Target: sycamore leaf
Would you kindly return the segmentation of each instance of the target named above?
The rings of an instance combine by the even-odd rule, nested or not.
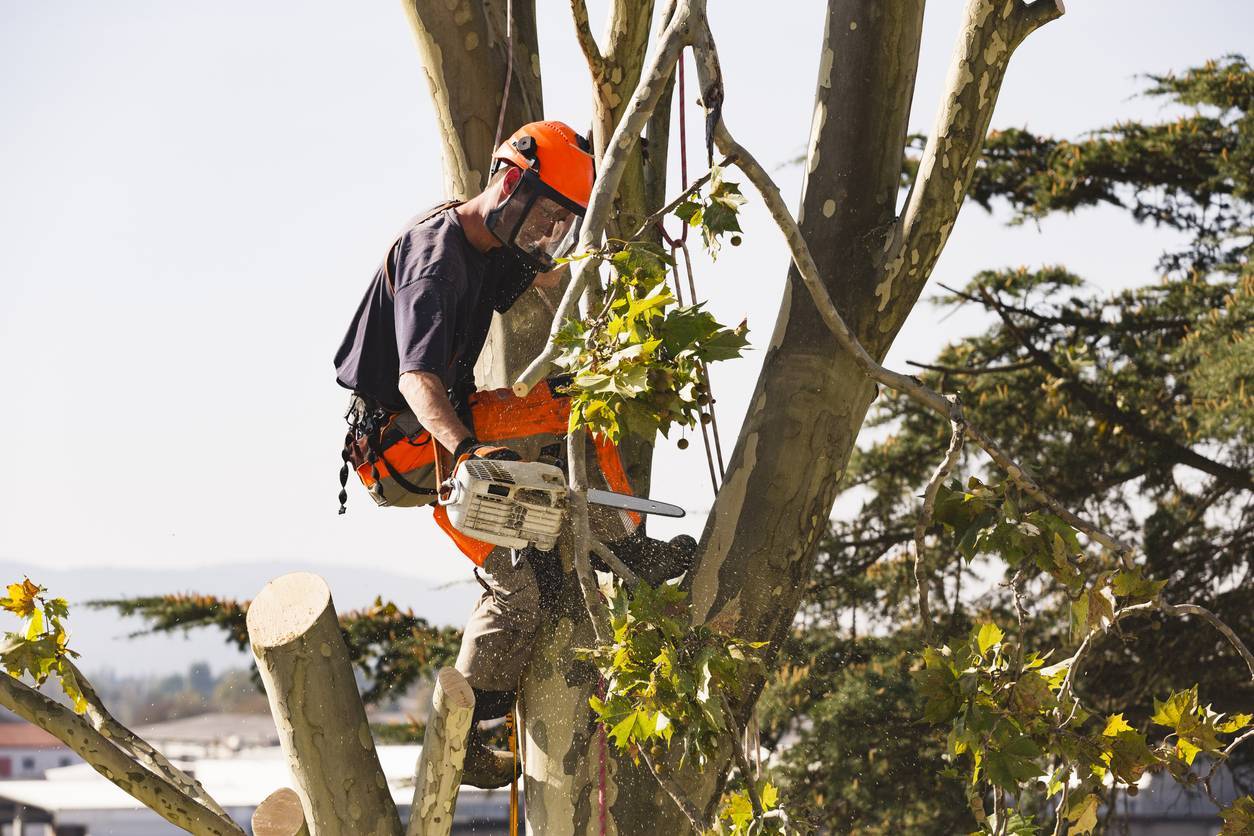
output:
[[[1249,725],[1254,717],[1250,714],[1238,714],[1232,716],[1229,720],[1216,724],[1216,729],[1222,733],[1233,733],[1242,729]]]
[[[1111,737],[1115,737],[1122,731],[1131,731],[1132,727],[1125,720],[1122,713],[1118,713],[1109,716],[1107,723],[1103,732],[1103,736]]]
[[[1065,818],[1073,823],[1068,832],[1068,836],[1083,836],[1092,832],[1098,822],[1098,808],[1101,800],[1094,794],[1088,794],[1070,804]]]
[[[985,623],[980,626],[977,634],[977,644],[980,655],[983,656],[987,655],[988,650],[1001,642],[1004,636],[1003,631],[994,624],[990,623]]]
[[[29,578],[25,578],[23,582],[7,585],[8,596],[0,599],[0,607],[10,611],[23,618],[30,617],[35,611],[35,599],[44,589],[33,583]]]
[[[1220,813],[1224,823],[1219,836],[1254,836],[1254,799],[1250,796],[1245,796],[1235,800],[1232,805]]]

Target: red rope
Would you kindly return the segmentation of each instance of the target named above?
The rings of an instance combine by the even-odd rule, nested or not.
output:
[[[598,723],[599,749],[599,776],[598,797],[599,819],[599,836],[607,836],[607,810],[606,785],[607,753],[606,732],[603,724]],[[598,684],[598,697],[604,700],[606,683],[602,677]]]

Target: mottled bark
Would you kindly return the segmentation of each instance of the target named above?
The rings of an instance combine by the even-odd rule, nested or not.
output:
[[[252,651],[267,694],[287,763],[295,779],[306,821],[313,836],[401,836],[400,821],[379,761],[329,590],[322,578],[309,573],[291,573],[268,583],[248,608],[247,625]]]
[[[1021,0],[969,0],[957,47],[953,53],[945,97],[929,137],[903,213],[887,245],[882,273],[875,288],[878,331],[891,337],[913,307],[950,234],[978,162],[1007,67],[1014,50],[1031,32],[1064,13],[1063,0],[1036,0],[1030,6]]]
[[[74,751],[109,781],[177,827],[198,834],[243,836],[244,830],[230,820],[196,801],[169,779],[146,768],[91,726],[88,720],[8,675],[0,675],[0,704],[25,720],[51,733]]]
[[[451,833],[475,702],[473,690],[462,674],[453,667],[444,667],[437,675],[420,758],[415,775],[415,789],[406,836],[446,836]]]
[[[505,0],[402,0],[414,33],[436,113],[443,154],[447,198],[465,199],[477,193],[486,185],[505,82],[508,50]],[[536,290],[525,294],[506,315],[495,317],[486,346],[476,366],[476,376],[481,388],[506,387],[541,348],[552,313]],[[503,129],[502,140],[523,124],[544,118],[534,0],[514,0],[513,70]]]
[[[829,0],[799,219],[801,235],[814,259],[808,284],[793,266],[749,412],[729,464],[728,474],[704,532],[697,568],[689,579],[697,621],[713,621],[742,638],[779,641],[789,629],[852,447],[875,392],[867,360],[877,366],[915,301],[961,205],[1011,50],[1033,29],[1062,11],[1056,0],[971,0],[931,157],[900,220],[895,208],[922,26],[923,0],[889,4],[866,0]],[[569,648],[592,640],[576,586],[568,584],[562,596],[569,606],[554,616],[524,682],[529,820],[546,832],[587,832],[603,814],[608,832],[684,832],[688,823],[647,772],[605,751],[587,708],[595,674],[569,657]],[[660,59],[618,120],[613,138],[601,140],[606,175],[632,153],[649,112],[662,98],[649,82],[669,82],[673,57],[659,49]],[[716,800],[724,769],[683,780],[705,817]],[[723,96],[712,49],[705,50],[700,95],[708,106]],[[581,26],[581,39],[595,77],[606,70],[605,57]],[[615,215],[594,199],[585,230],[600,232]],[[833,317],[870,353],[860,357],[834,334]],[[572,312],[588,276],[579,275],[563,306]],[[735,710],[743,719],[761,684]],[[702,3],[669,3],[679,16]],[[611,133],[602,117],[594,131]],[[524,377],[531,383],[543,361]]]

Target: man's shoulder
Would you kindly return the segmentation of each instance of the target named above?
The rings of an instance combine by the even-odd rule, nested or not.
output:
[[[460,230],[450,216],[449,210],[416,215],[407,225],[400,237],[398,273],[401,279],[398,285],[403,286],[420,279],[429,279],[456,282],[461,280],[466,271],[465,254]]]

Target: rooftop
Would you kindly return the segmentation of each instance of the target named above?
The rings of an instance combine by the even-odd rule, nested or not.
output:
[[[40,728],[24,721],[0,723],[0,749],[9,748],[34,749],[49,749],[66,748],[63,743],[52,735]]]

